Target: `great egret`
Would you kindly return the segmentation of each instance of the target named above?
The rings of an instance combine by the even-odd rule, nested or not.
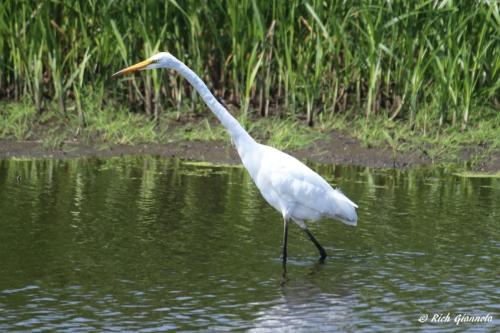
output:
[[[327,257],[326,252],[306,226],[305,221],[314,221],[324,217],[338,220],[354,227],[357,223],[356,205],[341,192],[333,188],[322,177],[295,158],[272,147],[257,143],[225,108],[220,104],[200,78],[182,62],[168,52],[160,52],[146,60],[121,70],[112,76],[130,73],[140,70],[166,68],[174,70],[188,80],[201,96],[207,105],[228,131],[244,165],[256,185],[267,202],[282,214],[284,227],[282,249],[282,260],[285,265],[287,258],[288,225],[290,218],[303,230],[318,249],[321,262]]]

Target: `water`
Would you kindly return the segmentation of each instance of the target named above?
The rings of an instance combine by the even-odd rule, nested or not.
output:
[[[325,264],[318,264],[316,249],[295,225],[291,226],[289,238],[289,262],[285,276],[279,259],[282,228],[281,216],[265,203],[243,168],[191,164],[176,160],[146,157],[130,158],[61,160],[0,160],[0,331],[181,331],[185,330],[274,332],[279,331],[386,331],[392,329],[451,331],[493,331],[498,328],[500,301],[499,264],[500,179],[462,179],[443,170],[402,172],[373,170],[355,167],[313,166],[327,179],[338,186],[360,206],[358,227],[354,228],[329,220],[311,225],[311,229],[330,255]],[[453,321],[456,314],[491,315],[491,323],[456,325]],[[433,314],[445,315],[450,312],[450,323],[430,323]],[[419,323],[419,317],[429,314],[427,322]]]

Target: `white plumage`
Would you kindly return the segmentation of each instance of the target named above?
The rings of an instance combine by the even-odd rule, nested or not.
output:
[[[261,193],[269,203],[286,217],[291,218],[303,227],[303,220],[315,221],[323,217],[334,218],[350,225],[356,225],[357,219],[356,210],[357,206],[343,194],[339,191],[334,189],[319,175],[295,158],[274,148],[258,144],[252,150],[250,160],[258,160],[258,163],[245,163],[246,157],[241,159]]]
[[[138,70],[160,68],[169,68],[178,72],[188,80],[198,92],[212,112],[216,115],[223,125],[228,131],[238,151],[240,157],[245,167],[266,201],[283,215],[284,227],[282,254],[284,263],[286,262],[287,252],[288,221],[291,219],[301,227],[318,249],[322,260],[326,257],[326,253],[319,243],[307,228],[305,221],[315,221],[321,218],[332,218],[354,227],[357,223],[356,204],[339,191],[333,188],[322,177],[295,158],[274,148],[257,143],[243,128],[236,120],[215,98],[200,78],[182,62],[167,52],[161,52],[142,62],[122,70],[115,74],[124,74]]]

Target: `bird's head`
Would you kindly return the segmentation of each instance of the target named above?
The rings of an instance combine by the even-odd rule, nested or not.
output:
[[[122,75],[136,72],[136,71],[152,69],[161,68],[171,68],[174,63],[177,59],[174,56],[167,52],[160,52],[143,61],[129,67],[123,69],[113,74],[113,76]]]

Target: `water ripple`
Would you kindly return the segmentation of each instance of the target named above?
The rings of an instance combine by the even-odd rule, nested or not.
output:
[[[0,161],[0,312],[0,331],[33,331],[90,332],[223,331],[246,330],[254,332],[297,331],[351,331],[362,332],[400,330],[404,326],[411,330],[454,331],[454,325],[419,325],[418,314],[431,312],[498,313],[498,274],[500,195],[500,182],[494,179],[465,180],[437,171],[384,172],[365,169],[321,166],[323,172],[360,205],[358,227],[352,228],[333,221],[323,221],[310,227],[330,255],[325,264],[318,264],[316,249],[296,226],[290,227],[288,272],[283,272],[280,257],[282,225],[280,215],[266,204],[243,169],[184,165],[178,161],[145,157],[128,159],[48,161]],[[490,326],[466,326],[473,331],[494,328]],[[23,183],[19,184],[14,176],[23,173]]]

